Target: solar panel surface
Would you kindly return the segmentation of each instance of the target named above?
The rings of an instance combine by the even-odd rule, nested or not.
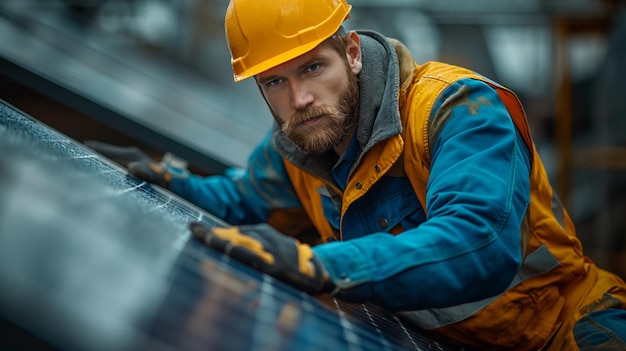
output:
[[[346,303],[327,296],[319,298],[312,297],[217,253],[190,239],[187,222],[202,221],[212,226],[225,225],[220,220],[164,190],[127,176],[123,169],[75,141],[2,102],[0,108],[0,268],[0,317],[57,348],[88,350],[433,350],[454,350],[423,334],[389,312],[374,306]]]

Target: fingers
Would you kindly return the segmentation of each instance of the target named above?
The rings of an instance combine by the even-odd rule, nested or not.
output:
[[[275,263],[275,259],[273,255],[265,249],[264,245],[255,237],[243,234],[240,232],[238,227],[230,227],[226,228],[215,228],[211,229],[211,234],[220,239],[229,243],[233,247],[228,249],[233,250],[236,248],[241,248],[245,250],[241,254],[246,256],[241,259],[250,257],[244,252],[247,251],[257,258],[262,260],[268,265],[272,265]],[[226,253],[234,257],[236,253],[232,253],[224,251]]]
[[[262,242],[257,237],[244,234],[240,232],[238,227],[214,228],[210,228],[198,222],[192,222],[189,226],[194,237],[200,240],[206,245],[250,265],[257,267],[261,264],[268,266],[273,265],[276,261],[274,255],[266,250]]]
[[[199,222],[191,222],[189,225],[190,230],[195,238],[203,242],[205,241],[205,236],[210,230],[207,226]]]
[[[137,178],[144,180],[150,183],[157,184],[165,188],[169,188],[171,181],[171,176],[167,170],[154,162],[149,162],[142,161],[138,162],[133,162],[129,163],[127,167],[129,173]]]
[[[333,285],[328,278],[328,274],[322,264],[317,258],[309,245],[299,243],[295,240],[284,236],[267,225],[251,225],[228,227],[210,227],[199,222],[191,222],[189,227],[194,237],[202,242],[207,246],[228,255],[234,259],[295,287],[304,291],[315,294],[332,290]]]

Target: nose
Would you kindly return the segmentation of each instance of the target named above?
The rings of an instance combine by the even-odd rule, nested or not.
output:
[[[295,110],[301,110],[305,108],[314,102],[314,97],[311,91],[307,85],[301,82],[294,80],[290,82],[291,97],[292,105]]]

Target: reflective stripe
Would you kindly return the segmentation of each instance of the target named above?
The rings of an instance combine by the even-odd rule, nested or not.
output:
[[[450,307],[435,309],[431,309],[407,312],[400,312],[401,315],[417,325],[425,329],[433,329],[456,323],[464,320],[478,312],[497,299],[507,291],[513,288],[522,282],[540,274],[546,273],[559,265],[559,261],[555,258],[545,245],[543,245],[527,256],[520,269],[507,289],[502,294],[481,300]]]

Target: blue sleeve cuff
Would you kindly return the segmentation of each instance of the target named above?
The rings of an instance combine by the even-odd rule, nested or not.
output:
[[[371,253],[364,253],[356,243],[359,241],[339,241],[327,243],[313,247],[313,251],[320,260],[327,270],[331,280],[339,289],[347,289],[365,283],[369,282],[377,275],[375,262],[371,258]]]

